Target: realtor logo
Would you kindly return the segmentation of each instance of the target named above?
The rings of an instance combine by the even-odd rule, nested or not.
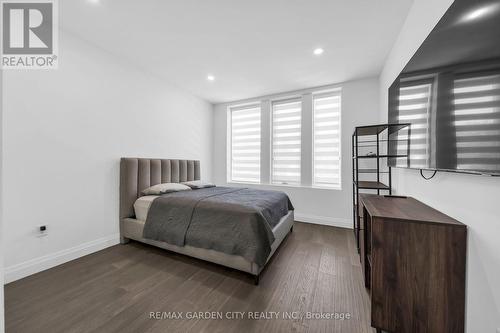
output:
[[[57,68],[57,46],[58,41],[57,10],[57,4],[55,0],[32,0],[28,2],[1,0],[2,32],[2,69],[53,69]]]

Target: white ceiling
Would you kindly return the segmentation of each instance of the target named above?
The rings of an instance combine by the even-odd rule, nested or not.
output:
[[[139,67],[192,93],[213,103],[229,101],[323,85],[378,75],[407,15],[412,0],[248,0],[100,0],[97,5],[88,0],[60,1],[60,21],[63,28],[89,41],[111,53],[125,58]],[[312,52],[317,47],[322,47],[326,51],[320,56],[314,56]],[[215,82],[206,81],[207,74],[214,74]]]

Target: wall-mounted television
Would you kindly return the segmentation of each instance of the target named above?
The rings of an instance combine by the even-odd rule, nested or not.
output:
[[[500,0],[456,0],[451,6],[414,55],[389,89],[389,106],[388,117],[389,123],[410,123],[409,131],[402,131],[392,134],[389,140],[389,155],[399,155],[408,154],[407,158],[389,158],[388,166],[475,173],[491,175],[500,175]]]

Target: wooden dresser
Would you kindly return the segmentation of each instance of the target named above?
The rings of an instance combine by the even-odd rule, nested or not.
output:
[[[438,211],[412,198],[390,197],[368,194],[360,194],[360,249],[361,261],[365,282],[371,297],[371,324],[378,332],[383,331],[398,333],[431,333],[464,332],[467,227],[465,225]]]

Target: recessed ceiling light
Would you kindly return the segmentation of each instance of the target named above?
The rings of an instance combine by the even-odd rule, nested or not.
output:
[[[99,4],[100,2],[100,0],[86,0],[89,2],[93,4]]]
[[[468,22],[466,21],[471,21],[483,18],[487,15],[492,13],[500,8],[499,4],[491,4],[489,5],[474,9],[465,15],[462,20],[463,21]]]
[[[216,78],[212,75],[208,75],[207,78],[208,81],[214,81],[215,79]]]
[[[324,53],[324,49],[320,48],[316,48],[316,50],[315,48],[313,52],[314,54],[315,55],[320,55]]]

